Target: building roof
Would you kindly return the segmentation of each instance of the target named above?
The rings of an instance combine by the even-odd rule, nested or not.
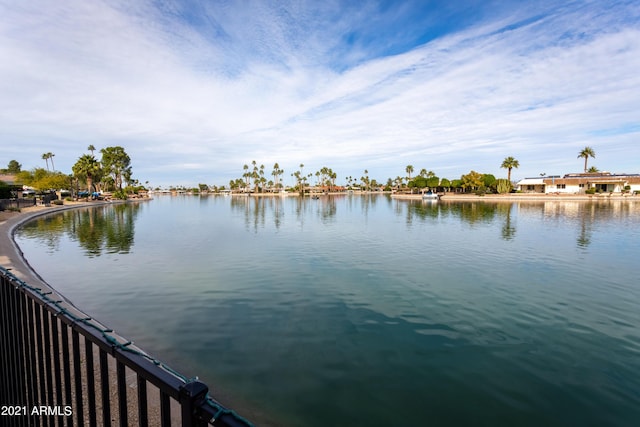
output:
[[[545,184],[544,179],[545,178],[525,178],[521,180],[515,185],[543,185]]]
[[[0,181],[4,182],[4,183],[9,185],[14,184],[16,179],[16,175],[10,174],[0,174]]]
[[[569,184],[573,185],[586,184],[598,184],[631,183],[635,184],[640,183],[640,174],[612,174],[608,172],[604,172],[602,173],[591,173],[571,174],[567,174],[560,178],[545,179],[545,184]]]

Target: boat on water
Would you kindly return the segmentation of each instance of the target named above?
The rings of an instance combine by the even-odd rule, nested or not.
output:
[[[437,201],[439,200],[440,196],[436,193],[435,193],[430,190],[422,194],[422,200]]]

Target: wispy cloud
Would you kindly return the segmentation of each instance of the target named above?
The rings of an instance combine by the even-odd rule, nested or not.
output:
[[[56,152],[56,167],[69,169],[87,146],[123,145],[132,156],[136,177],[158,183],[223,183],[242,173],[242,165],[254,159],[269,166],[277,161],[291,173],[301,161],[311,169],[329,165],[342,176],[359,176],[366,167],[378,180],[400,175],[407,163],[452,178],[473,169],[497,175],[504,156],[519,158],[521,175],[578,171],[577,151],[586,145],[594,146],[598,157],[594,163],[603,169],[640,173],[637,143],[639,123],[640,10],[633,2],[572,2],[557,6],[492,5],[476,18],[451,9],[424,10],[409,2],[386,12],[373,3],[357,9],[348,2],[278,3],[163,2],[161,7],[145,2],[31,2],[17,6],[0,1],[0,163],[16,158],[26,166],[37,166],[42,152]],[[459,16],[461,24],[450,29],[438,24],[438,17]],[[384,39],[374,36],[376,24],[386,34]],[[430,22],[434,31],[418,30]]]

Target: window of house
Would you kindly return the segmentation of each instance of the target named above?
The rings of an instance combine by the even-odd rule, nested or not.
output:
[[[527,185],[527,188],[525,188],[529,191],[535,190],[535,186],[533,185]]]
[[[566,184],[557,184],[557,188],[560,189],[566,189]]]
[[[585,186],[585,184],[584,183],[580,183],[579,186],[579,188],[584,188]]]

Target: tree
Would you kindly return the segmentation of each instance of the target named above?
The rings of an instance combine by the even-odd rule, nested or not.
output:
[[[71,185],[69,176],[64,174],[61,172],[47,172],[45,176],[39,177],[39,179],[31,183],[30,185],[40,191],[56,190],[61,189],[70,189]]]
[[[267,182],[267,180],[264,175],[265,166],[263,164],[261,165],[260,166],[259,175],[260,191],[261,193],[264,192],[264,188]]]
[[[81,156],[72,168],[73,173],[77,178],[86,180],[88,192],[92,193],[93,182],[94,178],[99,175],[100,171],[100,164],[93,155],[86,154],[86,155]]]
[[[513,157],[506,157],[503,161],[501,167],[508,170],[508,179],[510,183],[511,181],[511,172],[513,168],[518,168],[519,166],[519,161],[517,160]]]
[[[43,158],[46,162],[46,167],[48,171],[49,169],[48,163],[49,157],[49,153],[45,153],[43,154],[42,155],[42,160]]]
[[[461,177],[461,186],[466,189],[477,189],[483,186],[483,174],[477,172],[472,170],[469,174],[463,175]]]
[[[390,178],[388,178],[385,188],[385,191],[391,191],[393,186],[393,180]]]
[[[407,165],[405,169],[408,175],[408,181],[411,181],[411,175],[414,171],[414,167],[411,165]]]
[[[423,176],[418,176],[412,180],[408,182],[407,186],[411,189],[412,194],[413,192],[413,188],[423,189],[424,188],[428,186],[427,178]]]
[[[20,172],[21,170],[22,165],[15,160],[10,160],[7,166],[6,172],[10,174],[16,174]]]
[[[100,150],[102,155],[101,162],[103,171],[105,175],[109,175],[113,177],[115,185],[118,190],[122,190],[122,186],[123,178],[128,181],[131,177],[131,173],[130,158],[123,148],[119,146],[109,147]]]
[[[0,199],[8,199],[12,197],[11,187],[7,184],[2,181],[0,181]]]
[[[396,190],[399,191],[402,186],[404,178],[397,176],[394,180],[397,186]]]
[[[456,190],[462,187],[462,180],[458,179],[455,179],[450,182],[450,187]]]
[[[588,146],[581,150],[578,155],[578,158],[584,158],[584,172],[586,173],[588,169],[587,168],[588,157],[596,158],[593,148],[592,148]]]
[[[283,186],[280,183],[280,177],[284,172],[284,170],[280,169],[279,164],[275,163],[273,167],[272,175],[274,176],[274,184],[275,188],[279,188]]]
[[[365,169],[364,172],[365,175],[360,178],[361,180],[362,185],[365,190],[365,191],[369,191],[370,187],[370,180],[368,174],[368,170]]]
[[[56,155],[50,152],[48,152],[47,155],[50,160],[51,160],[52,166],[52,170],[55,171],[55,165],[54,167],[53,157]]]
[[[301,196],[303,196],[305,191],[304,188],[308,177],[312,176],[312,174],[307,175],[309,176],[304,176],[303,174],[303,170],[304,164],[300,163],[300,170],[295,172],[296,173],[291,174],[291,176],[295,177],[297,182],[298,190]]]
[[[249,183],[251,174],[250,174],[249,170],[249,166],[246,164],[244,164],[243,167],[244,172],[242,176],[243,177],[245,182],[244,185],[245,190],[249,187]]]
[[[483,177],[483,185],[488,188],[493,187],[496,182],[496,179],[494,175],[490,174],[484,174]]]
[[[598,173],[599,171],[599,169],[595,166],[590,166],[588,170],[586,171],[589,173]]]
[[[91,155],[94,155],[94,151],[97,149],[93,146],[95,145],[93,145],[92,144],[87,147],[87,150],[91,152]]]
[[[431,176],[426,179],[427,185],[427,187],[434,189],[438,187],[440,185],[440,181],[439,177],[435,176]]]

